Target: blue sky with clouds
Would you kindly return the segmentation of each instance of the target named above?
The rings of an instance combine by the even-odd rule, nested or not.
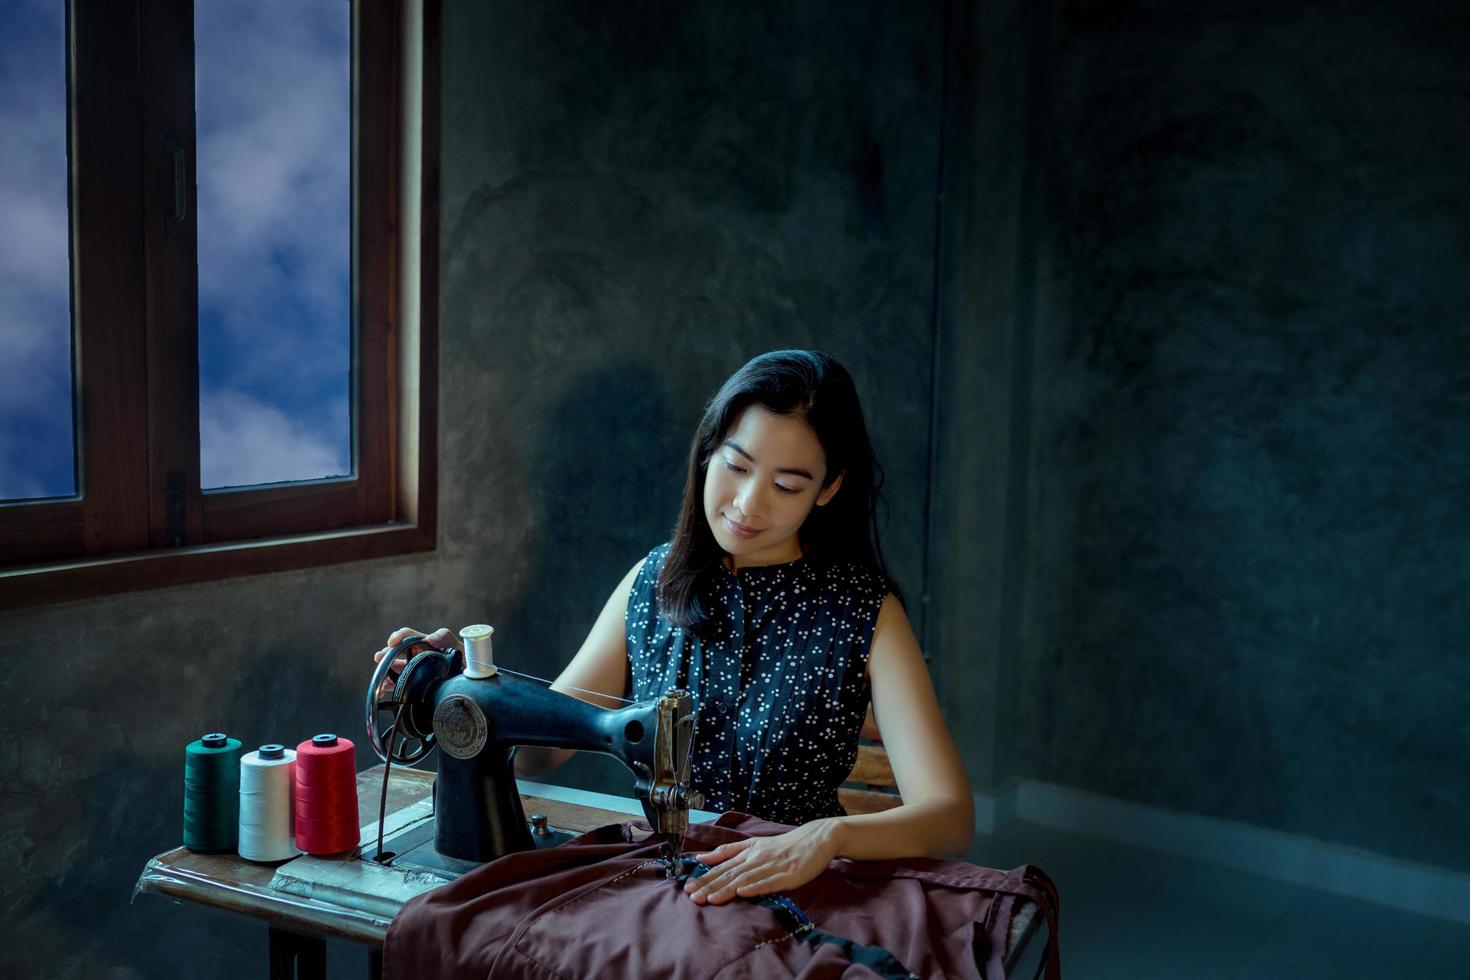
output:
[[[202,482],[205,488],[325,477],[350,473],[349,367],[350,115],[349,5],[341,0],[200,0],[195,4]],[[0,218],[8,232],[0,237],[0,358],[8,376],[33,379],[34,384],[0,391],[0,498],[72,494],[70,343],[65,155],[64,28],[61,0],[0,0],[0,133]]]
[[[3,0],[0,9],[0,135],[0,304],[0,370],[8,382],[0,387],[0,498],[73,494],[72,397],[67,207],[64,8],[60,2]]]

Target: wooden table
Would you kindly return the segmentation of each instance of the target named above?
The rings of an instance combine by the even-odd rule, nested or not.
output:
[[[269,975],[272,980],[318,980],[325,977],[325,938],[362,943],[370,949],[369,974],[376,980],[381,968],[381,949],[390,923],[405,901],[446,881],[429,873],[384,867],[358,857],[356,852],[327,858],[303,856],[272,865],[250,862],[234,854],[203,854],[179,847],[148,860],[133,893],[155,894],[238,913],[263,921],[269,927]],[[522,799],[526,814],[545,813],[552,828],[575,833],[641,818],[641,807],[633,800],[521,781]],[[432,773],[395,766],[389,780],[384,828],[385,850],[392,850],[392,838],[419,830],[432,816]],[[364,823],[359,848],[375,853],[384,769],[381,765],[358,774],[359,815]],[[1035,930],[1034,907],[1027,903],[1016,915],[1009,939],[1008,967],[1016,964]],[[715,814],[691,811],[691,822],[715,818]]]
[[[233,853],[205,854],[178,847],[148,860],[133,893],[156,894],[246,915],[263,921],[270,929],[270,977],[275,980],[303,980],[325,976],[325,937],[366,944],[376,955],[381,949],[389,924],[406,900],[445,881],[441,877],[380,866],[350,854],[327,858],[304,856],[273,865],[250,862]],[[545,813],[552,828],[577,833],[642,817],[636,801],[522,782],[525,813]],[[391,838],[430,819],[433,773],[395,766],[389,780],[385,825],[385,849],[391,850]],[[358,774],[359,815],[364,825],[359,846],[370,853],[375,850],[384,770],[381,765]],[[607,808],[574,801],[609,802]],[[374,955],[369,971],[378,969]]]

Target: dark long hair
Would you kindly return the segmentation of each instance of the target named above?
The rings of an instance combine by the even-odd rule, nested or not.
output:
[[[718,569],[725,556],[708,525],[703,506],[703,491],[708,464],[743,408],[758,403],[774,413],[802,418],[811,426],[824,451],[827,466],[823,488],[842,476],[843,484],[825,506],[815,507],[797,533],[804,554],[823,560],[850,560],[878,572],[897,595],[882,555],[876,514],[884,476],[873,450],[854,383],[846,369],[827,353],[802,350],[777,350],[757,356],[734,373],[709,400],[692,442],[682,506],[671,544],[658,580],[658,599],[663,615],[675,624],[703,636],[714,626],[712,613],[700,599],[701,587]]]

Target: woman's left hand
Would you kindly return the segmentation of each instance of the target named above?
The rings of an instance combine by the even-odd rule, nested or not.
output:
[[[767,837],[754,837],[720,846],[709,852],[694,855],[696,859],[712,867],[703,877],[687,881],[685,890],[697,904],[722,904],[736,897],[751,897],[777,891],[793,889],[817,877],[839,853],[838,825],[835,819],[818,819],[783,834]]]

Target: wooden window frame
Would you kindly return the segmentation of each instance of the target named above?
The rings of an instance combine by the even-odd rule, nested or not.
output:
[[[360,0],[352,4],[353,81],[352,262],[354,477],[202,492],[199,471],[198,346],[194,203],[194,50],[191,0],[74,0],[68,5],[69,153],[71,179],[73,350],[79,444],[79,495],[67,499],[0,504],[0,608],[12,608],[434,549],[437,523],[437,437],[440,0]]]

